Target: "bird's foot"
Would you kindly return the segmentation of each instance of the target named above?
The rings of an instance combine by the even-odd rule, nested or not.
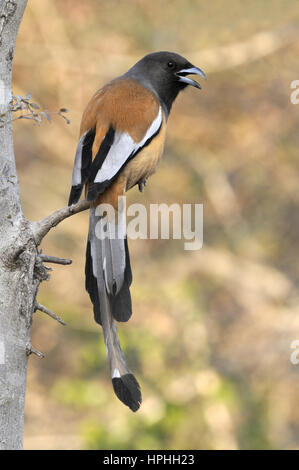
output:
[[[140,192],[143,192],[144,187],[146,186],[147,180],[148,179],[142,179],[144,180],[140,180],[138,183],[138,187]]]

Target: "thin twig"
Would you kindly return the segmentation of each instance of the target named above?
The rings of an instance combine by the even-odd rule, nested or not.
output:
[[[42,262],[52,263],[64,265],[68,265],[72,264],[72,260],[70,259],[66,259],[47,255],[40,253],[39,256]]]
[[[35,304],[35,311],[38,310],[48,315],[52,318],[59,322],[61,324],[65,326],[66,324],[62,319],[50,310],[37,302]]]
[[[60,108],[59,111],[50,111],[47,109],[41,110],[39,105],[31,101],[31,95],[32,94],[28,93],[25,98],[19,95],[13,96],[10,103],[9,108],[6,112],[0,115],[0,128],[2,128],[9,123],[21,119],[27,119],[32,120],[39,125],[46,118],[50,123],[52,119],[51,115],[58,115],[62,117],[69,125],[71,121],[63,114],[68,112],[68,109],[64,108]],[[8,121],[5,121],[5,116],[12,112],[21,112],[22,114]]]
[[[83,211],[89,209],[91,202],[86,200],[82,200],[77,203],[70,206],[65,207],[56,211],[45,218],[39,221],[32,223],[32,229],[34,236],[35,241],[37,246],[40,245],[41,241],[52,228],[56,226],[65,219],[73,215]]]
[[[29,343],[26,347],[26,355],[28,356],[32,354],[33,354],[40,358],[44,358],[46,356],[43,353],[37,350]]]

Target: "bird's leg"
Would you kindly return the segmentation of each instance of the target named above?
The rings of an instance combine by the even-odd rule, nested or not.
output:
[[[138,182],[138,187],[140,192],[143,192],[144,187],[146,186],[147,180],[146,178],[143,179]]]

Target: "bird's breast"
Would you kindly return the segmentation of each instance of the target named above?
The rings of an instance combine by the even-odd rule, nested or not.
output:
[[[159,133],[152,139],[150,143],[143,148],[126,166],[123,173],[126,179],[126,190],[128,190],[137,184],[140,180],[146,179],[150,176],[155,172],[163,152],[164,146],[165,141],[166,129],[165,119],[163,117],[163,121]]]

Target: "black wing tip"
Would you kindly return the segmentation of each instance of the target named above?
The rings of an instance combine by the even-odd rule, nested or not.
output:
[[[68,206],[72,206],[70,205],[75,204],[79,201],[82,191],[83,187],[82,185],[74,185],[76,186],[72,186],[68,202]]]
[[[87,200],[90,201],[94,201],[99,195],[103,193],[108,186],[110,181],[107,180],[102,183],[91,183],[89,186],[87,194]]]
[[[135,413],[140,407],[142,401],[142,397],[140,387],[138,382],[133,374],[125,374],[120,377],[112,378],[112,382],[115,393],[119,399],[121,401],[127,406]]]

